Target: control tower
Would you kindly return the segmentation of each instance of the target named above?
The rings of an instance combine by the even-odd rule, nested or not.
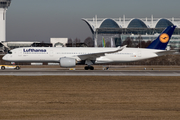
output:
[[[10,6],[11,0],[0,0],[0,43],[2,41],[6,41],[6,11],[9,6]]]

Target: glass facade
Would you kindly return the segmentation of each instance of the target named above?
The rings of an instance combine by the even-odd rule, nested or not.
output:
[[[0,6],[1,8],[5,8],[10,6],[11,0],[0,0]]]
[[[120,28],[116,22],[114,20],[110,19],[106,19],[101,25],[100,28]]]
[[[166,27],[174,25],[171,23],[173,22],[168,21],[170,20],[165,19],[161,19],[161,21],[160,19],[155,28],[166,28]]]
[[[114,38],[116,48],[117,47],[122,45],[121,41],[122,42],[121,38]]]
[[[137,45],[138,45],[140,41],[146,41],[144,42],[151,41],[151,42],[154,41],[159,35],[160,34],[157,34],[153,35],[121,35],[121,39],[116,38],[113,40],[117,41],[114,43],[118,46],[122,46],[122,43],[128,38],[130,38],[132,42],[136,44]],[[171,38],[171,39],[168,44],[168,46],[169,46],[173,49],[178,50],[180,47],[180,36],[176,35],[173,35]]]
[[[147,28],[146,24],[139,19],[133,19],[130,23],[127,28]]]

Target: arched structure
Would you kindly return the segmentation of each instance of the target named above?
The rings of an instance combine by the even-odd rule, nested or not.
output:
[[[136,35],[153,35],[156,33],[161,33],[167,26],[171,26],[173,25],[177,26],[175,32],[174,30],[174,34],[179,35],[180,33],[180,18],[154,18],[152,14],[151,18],[125,18],[125,14],[123,17],[124,18],[97,18],[97,16],[96,16],[93,18],[83,18],[82,20],[86,22],[90,29],[93,35],[94,44],[97,48],[98,35],[101,34],[118,34],[120,37],[122,34],[127,35],[131,34]]]
[[[81,19],[85,22],[86,22],[90,29],[93,34],[94,34],[94,28],[92,28],[93,26],[85,19]]]
[[[112,19],[105,19],[101,24],[99,28],[120,28],[118,24]]]
[[[147,28],[147,26],[142,20],[138,19],[132,19],[129,23],[127,28]]]
[[[169,18],[154,18],[152,17],[151,19],[145,18],[126,18],[128,19],[124,18],[123,19],[119,18],[98,18],[88,19],[84,18],[81,20],[85,21],[93,33],[96,29],[110,28],[110,29],[115,28],[166,28],[167,26],[176,25],[178,29],[179,27],[180,29],[180,21],[178,17],[178,20],[175,20],[175,18],[172,18],[172,20]]]
[[[172,22],[167,19],[159,19],[157,22],[156,26],[154,27],[157,28],[167,28],[165,27],[170,26],[174,25]]]

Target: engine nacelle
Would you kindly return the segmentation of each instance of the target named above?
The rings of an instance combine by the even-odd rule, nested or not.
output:
[[[75,67],[76,65],[76,59],[72,58],[68,58],[64,57],[65,58],[60,58],[60,66],[66,68]]]

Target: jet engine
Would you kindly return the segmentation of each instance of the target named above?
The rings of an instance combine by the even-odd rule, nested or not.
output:
[[[60,66],[66,68],[75,67],[76,65],[76,59],[72,58],[68,58],[64,57],[65,58],[60,58]]]

